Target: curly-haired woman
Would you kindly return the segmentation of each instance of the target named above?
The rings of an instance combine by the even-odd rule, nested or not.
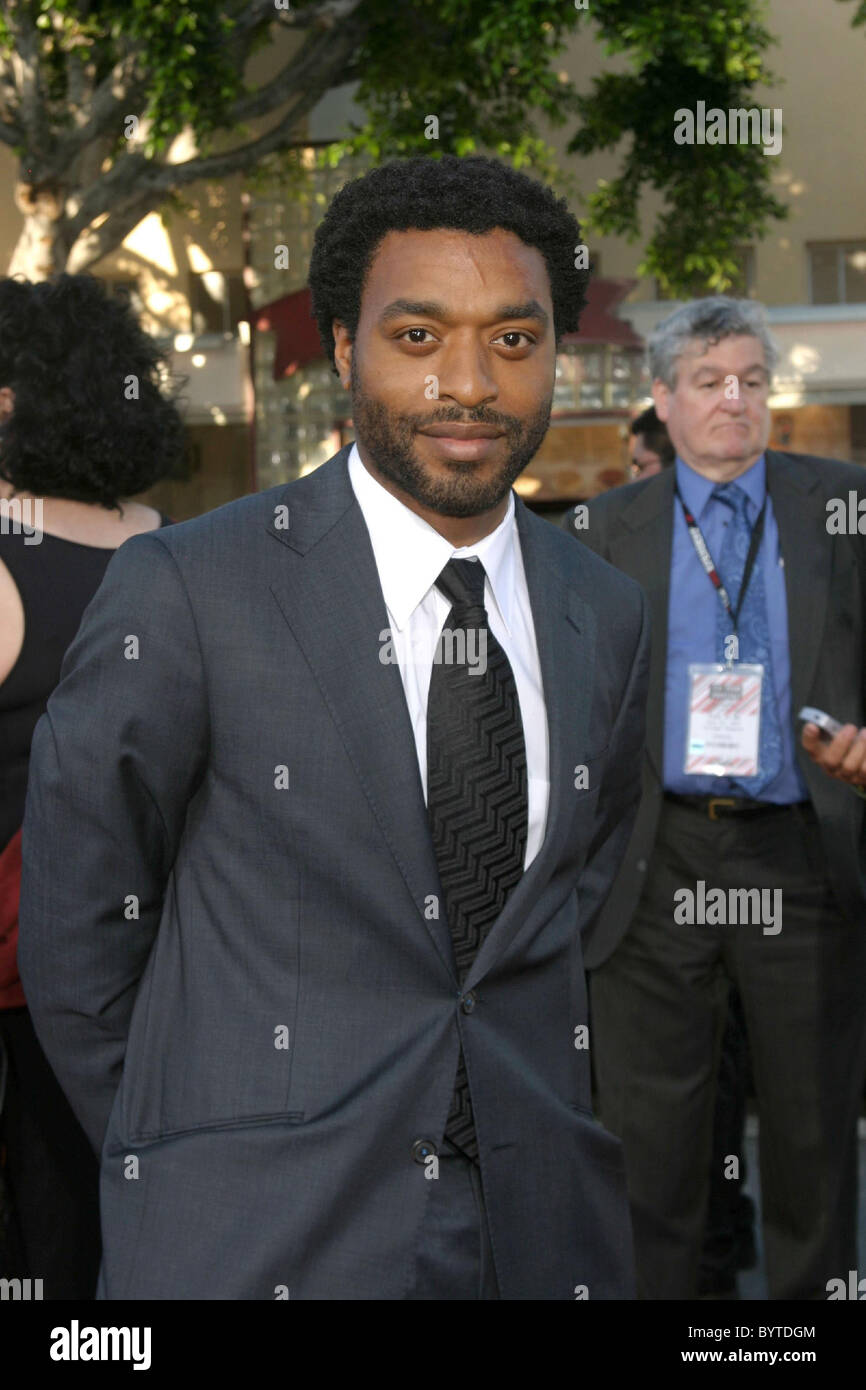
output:
[[[50,1068],[32,1026],[15,965],[22,825],[32,733],[60,676],[62,660],[114,551],[130,536],[170,524],[170,518],[130,498],[178,471],[183,453],[183,425],[175,403],[161,391],[162,357],[158,344],[141,329],[127,301],[113,296],[92,276],[61,274],[39,285],[11,279],[0,280],[0,1276],[43,1281],[31,1289],[50,1299],[92,1298],[99,1265],[98,1162]]]

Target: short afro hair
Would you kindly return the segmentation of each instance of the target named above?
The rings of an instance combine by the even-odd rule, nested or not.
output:
[[[335,371],[333,319],[343,323],[354,341],[360,315],[363,287],[378,246],[389,231],[455,229],[479,236],[499,228],[509,231],[542,254],[549,275],[556,342],[566,333],[577,331],[590,271],[575,267],[575,249],[582,241],[579,222],[550,188],[498,160],[477,154],[463,158],[447,154],[439,158],[424,156],[392,161],[345,184],[336,194],[315,234],[309,276],[313,308],[323,346]]]
[[[188,470],[183,422],[175,403],[160,389],[164,355],[155,339],[141,328],[126,294],[112,295],[102,281],[90,275],[61,273],[40,284],[11,278],[0,279],[0,385],[14,389],[13,411],[0,426],[0,475],[16,490],[116,507],[120,499],[134,497],[165,477],[183,477]],[[137,398],[127,399],[126,383],[129,376],[137,379]]]

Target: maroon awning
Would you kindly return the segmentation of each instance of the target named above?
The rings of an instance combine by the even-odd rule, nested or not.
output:
[[[255,310],[252,316],[253,325],[261,330],[275,332],[276,344],[273,367],[273,379],[279,381],[311,362],[326,359],[315,320],[312,316],[310,288],[305,288],[284,296]]]
[[[273,379],[279,381],[311,362],[326,359],[311,308],[311,293],[307,287],[284,296],[255,310],[252,316],[253,324],[261,330],[275,332],[276,346],[273,367]],[[643,341],[626,322],[613,312],[637,282],[633,279],[615,279],[593,278],[589,283],[587,299],[578,332],[564,335],[562,345],[608,344],[624,348],[643,348]]]
[[[644,347],[643,339],[635,333],[630,324],[613,312],[637,283],[636,279],[592,277],[589,283],[587,294],[587,303],[581,315],[580,326],[577,332],[564,335],[561,341],[563,345],[609,344],[615,347],[640,349]]]

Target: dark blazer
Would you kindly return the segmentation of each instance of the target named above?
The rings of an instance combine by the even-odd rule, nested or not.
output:
[[[766,450],[767,483],[778,527],[785,569],[793,707],[798,762],[817,812],[834,888],[844,913],[862,926],[866,920],[866,803],[847,786],[828,777],[802,750],[796,714],[803,705],[818,707],[844,723],[866,724],[866,539],[860,534],[830,535],[827,528],[829,498],[847,499],[851,489],[866,497],[866,471],[860,466],[830,459]],[[611,954],[627,929],[639,899],[656,834],[662,795],[665,676],[675,477],[674,467],[652,477],[603,494],[588,504],[589,527],[575,531],[573,509],[563,519],[562,526],[593,550],[642,584],[651,609],[652,646],[642,798],[636,823],[617,880],[584,945],[587,968],[597,967]]]
[[[473,1101],[497,1277],[505,1299],[573,1299],[579,1284],[594,1298],[632,1296],[631,1240],[620,1143],[592,1119],[588,1052],[574,1044],[587,1013],[579,927],[596,912],[617,870],[636,810],[648,663],[647,604],[638,586],[515,501],[537,638],[550,732],[550,802],[544,843],[485,940],[465,982],[477,1005],[463,1012],[399,667],[379,660],[387,616],[368,533],[348,478],[346,448],[311,475],[165,530],[128,540],[113,557],[35,735],[25,822],[20,964],[25,988],[43,1046],[102,1160],[103,1261],[99,1297],[270,1299],[403,1299],[410,1283],[430,1181],[418,1142],[442,1138],[462,1039]]]

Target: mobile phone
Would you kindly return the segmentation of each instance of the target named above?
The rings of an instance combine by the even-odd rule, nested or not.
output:
[[[840,722],[822,710],[808,706],[800,709],[797,718],[802,723],[814,723],[818,728],[821,742],[830,742],[835,735],[839,733],[843,726]]]

